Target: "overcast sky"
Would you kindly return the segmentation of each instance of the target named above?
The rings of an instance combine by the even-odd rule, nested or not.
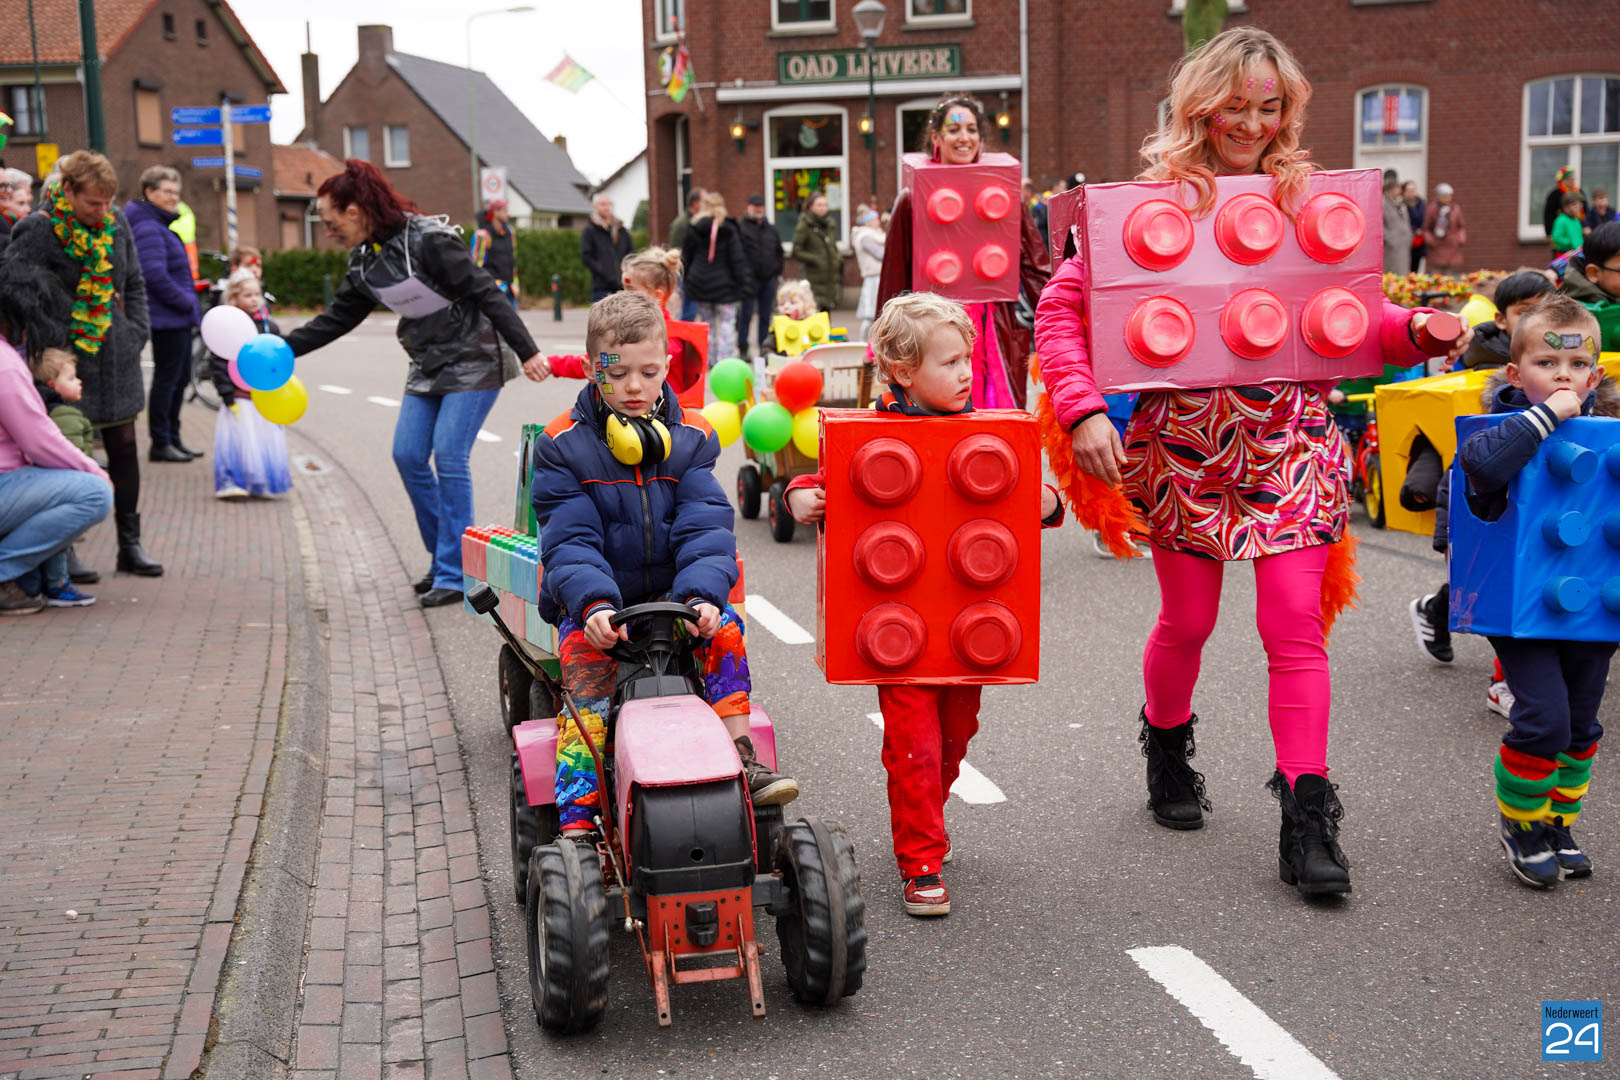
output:
[[[593,182],[603,179],[645,147],[643,57],[639,0],[528,0],[536,10],[529,13],[487,15],[473,22],[472,64],[493,79],[546,137],[565,134],[574,164]],[[494,0],[459,7],[439,0],[391,0],[385,6],[351,0],[248,0],[232,6],[290,92],[273,97],[272,139],[279,143],[290,143],[302,128],[303,106],[299,57],[305,50],[305,25],[308,21],[314,51],[320,57],[322,97],[328,96],[356,61],[358,24],[384,20],[393,28],[394,50],[459,65],[466,64],[466,15],[502,5]],[[597,78],[572,95],[543,79],[566,52]]]

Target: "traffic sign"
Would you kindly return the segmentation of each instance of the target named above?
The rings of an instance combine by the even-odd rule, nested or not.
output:
[[[176,107],[171,110],[171,122],[176,125],[218,125],[223,121],[220,107]]]
[[[222,123],[222,111],[220,107],[176,107],[171,110],[171,122],[176,125],[218,125]],[[268,104],[235,106],[231,107],[231,123],[236,124],[254,124],[271,122],[271,108]]]
[[[175,128],[172,133],[172,141],[174,146],[223,146],[224,142],[222,129],[218,127],[205,127],[203,128]]]
[[[226,159],[222,156],[204,157],[194,157],[191,163],[193,168],[224,168]],[[236,165],[234,171],[238,177],[253,179],[262,178],[262,169],[246,165]]]
[[[252,124],[269,123],[271,119],[271,106],[267,104],[255,105],[233,106],[231,110],[231,123],[236,124]]]
[[[256,167],[239,165],[234,170],[236,176],[240,178],[255,179],[261,179],[263,175],[262,170]]]

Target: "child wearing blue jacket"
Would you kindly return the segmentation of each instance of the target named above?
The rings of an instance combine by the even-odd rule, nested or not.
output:
[[[591,307],[586,340],[590,380],[571,411],[550,424],[536,444],[532,490],[542,549],[540,615],[558,628],[558,652],[564,684],[573,697],[594,743],[601,748],[619,664],[604,652],[628,635],[609,621],[620,608],[665,598],[697,609],[698,658],[705,695],[735,740],[754,805],[781,805],[798,796],[797,784],[757,762],[748,733],[750,682],[742,622],[727,600],[738,577],[732,505],[712,472],[719,452],[718,438],[700,414],[685,412],[665,386],[669,363],[664,317],[656,303],[644,294],[628,290],[605,297]],[[564,836],[589,838],[601,803],[591,756],[572,724],[559,723],[555,799]]]
[[[1597,717],[1616,643],[1516,638],[1492,635],[1491,640],[1515,699],[1495,769],[1501,841],[1514,874],[1528,886],[1547,889],[1563,878],[1589,877],[1593,866],[1571,836],[1571,827],[1580,812],[1602,728]],[[1507,510],[1511,482],[1563,420],[1592,412],[1593,394],[1605,374],[1599,364],[1599,323],[1581,304],[1563,295],[1551,295],[1524,314],[1514,332],[1506,380],[1493,397],[1491,413],[1514,413],[1499,425],[1475,433],[1460,445],[1455,466],[1466,483],[1464,494],[1474,515],[1494,521]]]

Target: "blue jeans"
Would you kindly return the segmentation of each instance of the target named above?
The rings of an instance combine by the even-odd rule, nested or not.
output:
[[[412,504],[423,544],[433,556],[433,587],[460,591],[463,587],[461,540],[464,530],[474,522],[469,460],[475,437],[500,392],[494,389],[433,396],[407,394],[403,399],[394,435],[393,458]]]
[[[112,506],[112,489],[102,476],[75,470],[26,466],[0,474],[0,583],[26,576],[53,556],[63,553],[79,534],[108,515]]]
[[[757,342],[762,352],[775,345],[771,329],[778,278],[771,278],[761,286],[757,294],[743,298],[738,327],[738,342],[739,352],[746,352],[751,342]],[[758,317],[758,331],[756,336],[750,336],[750,324],[757,310]]]
[[[682,293],[682,303],[680,317],[680,321],[690,322],[696,321],[698,309],[698,302],[687,295],[685,291],[684,279],[681,279]]]

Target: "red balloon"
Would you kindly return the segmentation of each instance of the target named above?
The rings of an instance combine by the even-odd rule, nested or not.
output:
[[[777,402],[791,413],[797,413],[815,404],[820,398],[823,387],[823,377],[819,367],[803,360],[792,362],[784,366],[776,375],[773,386]]]

